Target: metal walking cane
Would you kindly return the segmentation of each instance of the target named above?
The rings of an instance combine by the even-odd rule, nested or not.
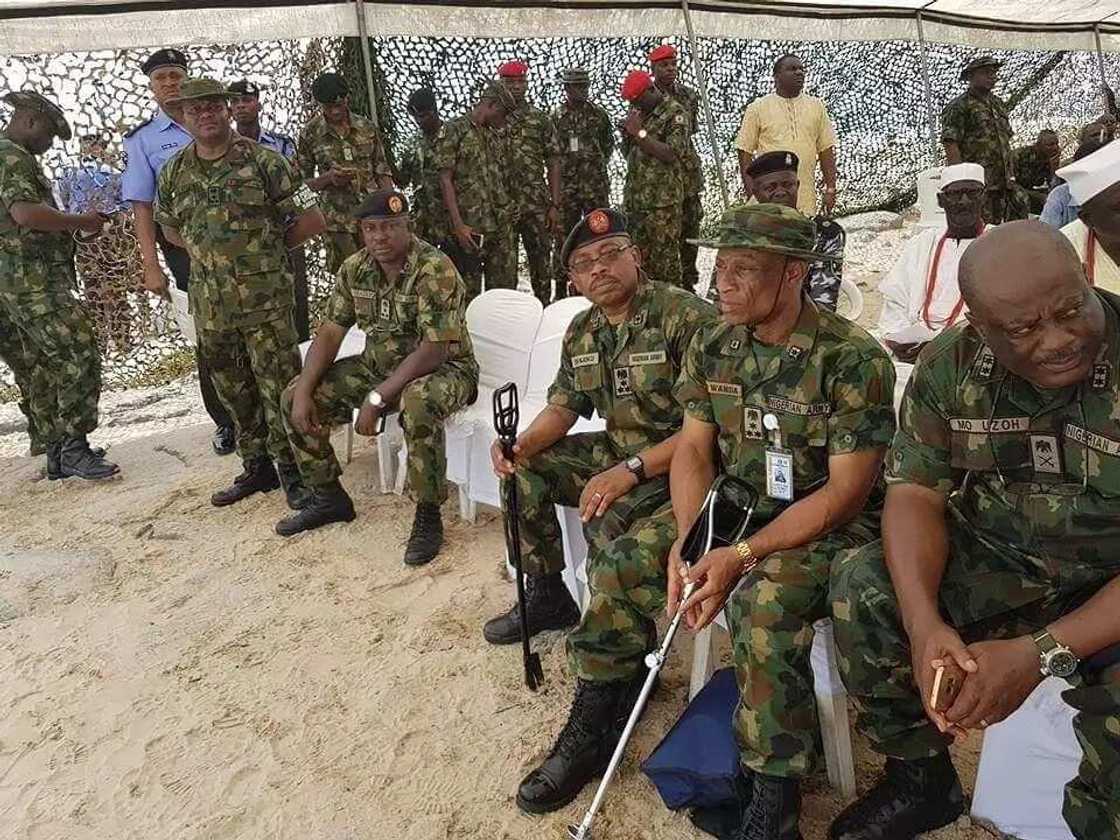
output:
[[[516,478],[512,476],[504,479],[506,503],[505,520],[505,535],[508,553],[515,570],[518,607],[521,629],[522,654],[526,686],[535,691],[543,682],[543,672],[539,655],[531,651],[521,553],[519,529],[519,502]],[[495,429],[507,460],[514,461],[513,447],[518,433],[519,411],[516,383],[510,382],[495,391],[493,395],[493,416]]]
[[[681,559],[690,567],[712,549],[733,544],[742,539],[746,532],[757,501],[757,494],[751,486],[733,476],[720,475],[713,483],[702,506],[701,511],[682,544]],[[629,739],[643,711],[657,676],[662,668],[684,614],[679,604],[660,647],[646,656],[645,663],[649,672],[592,802],[579,825],[568,825],[568,835],[571,840],[590,840],[592,823],[601,805],[608,787],[620,763]],[[686,585],[681,597],[681,605],[693,594],[697,583],[691,582]]]

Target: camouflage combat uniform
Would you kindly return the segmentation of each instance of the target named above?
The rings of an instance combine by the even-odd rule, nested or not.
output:
[[[77,284],[74,266],[75,243],[69,231],[47,232],[19,227],[9,214],[13,203],[41,203],[57,209],[50,185],[34,155],[8,138],[0,136],[0,331],[8,338],[0,347],[0,357],[12,368],[22,395],[21,408],[27,413],[33,448],[88,434],[97,427],[101,380],[100,357],[93,323],[86,309],[73,296]]]
[[[684,194],[681,213],[680,257],[682,273],[681,287],[694,290],[699,280],[697,266],[698,247],[686,240],[698,238],[703,213],[701,197],[704,190],[704,181],[700,158],[695,146],[694,137],[699,127],[700,93],[690,87],[677,83],[672,90],[664,92],[679,103],[689,117],[688,150],[684,172]]]
[[[285,386],[301,368],[294,318],[294,281],[284,233],[297,216],[315,206],[312,192],[301,184],[285,158],[249,139],[236,136],[223,159],[200,161],[193,144],[178,154],[159,174],[156,221],[180,232],[191,259],[192,273],[188,294],[200,348],[212,372],[216,392],[234,420],[237,450],[244,462],[259,461],[270,456],[279,467],[293,464],[280,412],[280,396]]]
[[[596,306],[576,316],[565,335],[559,372],[549,391],[549,403],[589,418],[595,412],[607,422],[606,431],[569,435],[533,457],[517,471],[523,562],[526,573],[537,576],[561,572],[565,566],[554,504],[576,506],[585,484],[595,475],[663,441],[681,429],[682,413],[671,392],[689,342],[696,329],[715,318],[714,308],[692,295],[645,278],[631,304],[631,317],[616,329]],[[589,544],[587,571],[592,600],[579,626],[569,636],[569,656],[573,673],[586,681],[612,681],[634,677],[649,646],[656,615],[665,607],[665,558],[677,535],[666,475],[648,480],[614,502],[603,517],[594,519],[584,528]]]
[[[971,325],[948,329],[923,350],[900,407],[900,427],[888,459],[888,483],[925,486],[948,496],[947,524],[950,557],[940,589],[941,612],[967,643],[1034,633],[1082,604],[1120,574],[1120,375],[1120,297],[1098,290],[1106,311],[1106,344],[1089,382],[1080,386],[1042,392],[1002,367]],[[842,675],[859,711],[859,725],[877,751],[902,759],[926,758],[947,750],[947,741],[927,718],[914,684],[910,651],[880,543],[846,554],[833,568],[834,623]],[[1080,840],[1120,836],[1120,667],[1099,673],[1083,673],[1062,696],[1078,712],[1073,725],[1084,752],[1079,776],[1066,786],[1064,817]]]
[[[465,322],[466,297],[463,283],[447,256],[427,242],[414,238],[404,267],[393,285],[389,284],[375,259],[364,249],[345,260],[327,304],[325,320],[346,328],[356,325],[368,335],[363,355],[334,362],[312,395],[324,428],[321,434],[303,434],[290,422],[295,381],[283,393],[283,409],[288,435],[304,483],[311,488],[328,486],[343,473],[329,440],[330,424],[350,423],[353,410],[424,341],[449,343],[448,358],[433,372],[409,382],[400,394],[399,417],[407,448],[407,478],[411,494],[416,502],[442,503],[447,497],[444,419],[476,400],[479,371]]]
[[[644,115],[644,126],[651,138],[667,144],[676,154],[675,162],[665,163],[644,152],[636,140],[626,139],[627,163],[624,202],[632,237],[642,253],[644,270],[655,280],[683,287],[680,257],[680,242],[682,226],[681,211],[684,202],[688,152],[690,147],[690,122],[687,114],[678,102],[664,95],[651,113]]]
[[[561,104],[553,114],[561,153],[561,180],[562,202],[560,210],[560,225],[563,238],[574,228],[582,216],[593,209],[607,207],[610,202],[610,188],[608,165],[615,143],[614,131],[608,113],[599,106],[588,101],[574,108],[566,103]],[[554,272],[557,298],[566,295],[568,279],[566,268],[559,262],[561,239],[554,248]]]
[[[484,237],[481,255],[463,253],[452,232],[451,240],[457,254],[456,264],[463,266],[462,276],[466,289],[468,302],[482,292],[484,274],[487,289],[500,288],[514,289],[517,285],[517,251],[513,223],[514,208],[507,179],[506,137],[498,131],[475,123],[469,113],[446,122],[436,146],[435,161],[439,170],[451,170],[461,220]]]
[[[1014,151],[1014,164],[1017,183],[1027,196],[1031,213],[1037,215],[1041,213],[1054,180],[1054,170],[1050,159],[1035,145],[1019,148]]]
[[[411,202],[412,212],[416,227],[416,233],[419,238],[443,249],[444,245],[451,237],[450,223],[443,200],[439,177],[439,169],[436,163],[436,150],[442,130],[434,139],[421,132],[417,134],[401,157],[399,168],[402,185],[412,186],[414,191]]]
[[[379,189],[379,178],[392,176],[379,132],[373,122],[351,111],[349,132],[341,137],[319,113],[310,119],[299,138],[297,159],[300,176],[306,180],[322,175],[333,168],[354,173],[354,178],[344,187],[327,187],[319,191],[319,206],[327,222],[327,229],[324,238],[327,255],[327,271],[334,275],[343,261],[363,246],[353,214],[367,195]]]
[[[753,340],[747,327],[722,324],[701,331],[690,346],[676,394],[688,416],[718,427],[718,448],[723,470],[754,485],[761,498],[751,527],[761,527],[781,513],[789,503],[766,496],[766,451],[777,443],[762,425],[765,414],[773,414],[780,424],[780,446],[793,454],[792,496],[797,502],[829,480],[828,457],[888,446],[894,430],[893,396],[895,375],[893,365],[879,344],[861,328],[840,316],[819,309],[806,297],[798,323],[784,346],[768,346]],[[735,725],[743,766],[768,776],[801,777],[812,771],[817,760],[817,721],[810,660],[814,621],[829,616],[828,584],[831,561],[838,551],[867,544],[878,537],[883,488],[880,481],[860,515],[815,542],[766,556],[732,595],[727,606],[741,698]]]
[[[981,98],[967,91],[946,105],[941,116],[942,125],[941,142],[957,144],[963,162],[974,162],[984,166],[986,183],[985,210],[984,214],[987,222],[995,224],[1027,217],[1027,202],[1023,192],[1016,183],[1011,142],[1013,135],[1006,106],[996,95],[990,93]]]
[[[528,261],[531,284],[535,295],[546,305],[552,300],[551,256],[553,233],[549,225],[547,215],[552,203],[550,188],[545,175],[554,159],[560,156],[561,150],[555,126],[547,113],[524,102],[508,119],[507,141],[510,152],[507,163],[514,209],[513,225],[515,235],[524,245]]]

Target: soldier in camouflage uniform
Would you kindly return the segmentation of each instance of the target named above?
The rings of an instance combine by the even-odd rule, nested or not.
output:
[[[300,359],[294,319],[294,279],[287,251],[324,231],[324,220],[309,189],[301,184],[288,162],[278,153],[235,133],[230,126],[229,94],[220,82],[204,78],[184,81],[176,104],[182,105],[184,124],[195,140],[166,165],[159,175],[156,218],[167,238],[189,251],[193,274],[188,293],[200,349],[210,365],[216,392],[234,420],[237,450],[245,468],[230,487],[211,495],[214,506],[230,505],[253,494],[284,487],[289,505],[294,509],[307,502],[280,415],[280,396],[285,385],[300,371]]]
[[[1055,172],[1060,164],[1061,149],[1058,134],[1049,128],[1040,132],[1036,141],[1033,145],[1016,149],[1013,154],[1016,180],[1019,186],[1027,195],[1030,213],[1036,215],[1041,213],[1051,189],[1055,182]]]
[[[402,186],[413,186],[412,207],[416,235],[421,239],[440,248],[451,257],[457,269],[461,271],[457,258],[461,256],[459,249],[453,247],[450,223],[443,200],[435,151],[443,128],[434,92],[427,88],[419,88],[411,94],[408,101],[408,110],[420,131],[413,139],[400,158],[399,171]]]
[[[319,205],[328,225],[324,239],[327,255],[327,271],[333,275],[337,272],[343,260],[362,247],[353,214],[366,195],[392,186],[392,174],[377,126],[369,120],[349,110],[349,87],[343,77],[334,73],[324,73],[315,79],[312,88],[313,97],[320,106],[320,112],[309,120],[299,138],[297,158],[299,173],[309,187],[319,193]]]
[[[562,581],[563,558],[555,505],[579,506],[589,547],[587,565],[591,605],[569,639],[569,663],[578,683],[569,719],[547,758],[521,782],[515,801],[526,813],[550,813],[572,801],[592,776],[603,771],[619,735],[617,719],[626,716],[646,673],[642,662],[655,638],[654,620],[664,604],[664,558],[675,538],[666,474],[682,415],[671,393],[687,346],[696,330],[715,319],[712,307],[695,296],[646,278],[620,212],[595,208],[572,230],[562,250],[573,283],[594,305],[574,318],[564,339],[559,372],[549,391],[549,403],[517,439],[514,464],[507,461],[496,443],[491,452],[497,474],[518,483],[529,632],[561,628],[577,622],[580,613]],[[517,606],[484,627],[488,642],[512,645],[521,638]],[[568,435],[579,417],[591,418],[593,411],[606,420],[606,431]]]
[[[734,815],[742,819],[732,834],[737,840],[799,840],[800,782],[819,764],[817,719],[810,657],[814,622],[830,615],[829,585],[830,565],[837,552],[876,540],[882,499],[881,463],[894,430],[894,367],[879,343],[855,323],[816,307],[803,293],[808,264],[817,259],[815,225],[795,209],[772,204],[735,205],[724,213],[715,239],[697,244],[719,249],[716,261],[722,322],[699,333],[690,345],[675,393],[686,414],[670,474],[678,534],[685,534],[697,515],[708,487],[720,469],[755,486],[759,496],[751,536],[734,546],[711,551],[690,570],[681,563],[679,543],[670,554],[668,606],[671,614],[688,579],[700,586],[683,606],[688,624],[694,631],[708,625],[726,602],[741,698],[734,724],[740,751],[742,799]],[[718,810],[697,810],[693,819],[703,828],[723,815]]]
[[[695,147],[694,136],[699,129],[700,93],[678,82],[678,52],[672,45],[664,44],[651,51],[648,57],[653,78],[658,89],[681,105],[689,118],[688,147],[684,170],[684,196],[681,212],[680,258],[682,273],[681,286],[694,291],[699,279],[696,264],[699,249],[689,241],[698,237],[703,214],[701,197],[704,190],[704,181],[700,158]]]
[[[72,133],[59,106],[36,92],[25,90],[7,94],[3,100],[15,108],[8,126],[0,139],[0,336],[0,356],[12,369],[22,396],[21,407],[27,415],[33,450],[47,451],[47,477],[53,480],[74,476],[90,480],[108,478],[120,472],[117,466],[104,460],[102,450],[91,450],[86,436],[96,428],[101,384],[100,357],[92,319],[72,295],[76,286],[73,231],[100,232],[105,220],[96,212],[73,214],[59,212],[37,157],[49,149],[56,136],[67,141]]]
[[[1120,297],[1089,287],[1076,252],[1059,232],[1036,221],[1020,221],[991,230],[969,247],[960,264],[960,283],[970,320],[945,331],[922,351],[900,407],[900,427],[888,460],[884,541],[844,555],[833,567],[832,598],[841,672],[859,712],[859,727],[887,760],[886,778],[835,820],[830,837],[846,840],[911,837],[954,821],[966,804],[947,750],[954,735],[1000,722],[1019,707],[1045,674],[1069,680],[1063,699],[1077,711],[1073,726],[1084,753],[1078,777],[1066,785],[1063,815],[1079,840],[1120,837],[1120,589]],[[930,701],[937,666],[946,667],[936,706]]]
[[[551,253],[553,237],[559,233],[559,211],[562,200],[560,163],[561,149],[555,125],[548,113],[529,104],[526,99],[528,66],[523,62],[516,61],[503,64],[498,71],[498,75],[517,103],[516,109],[509,115],[507,129],[509,182],[514,206],[513,224],[515,235],[525,247],[533,292],[545,306],[552,301]],[[547,173],[547,180],[542,180],[542,173]]]
[[[513,224],[514,205],[507,181],[506,160],[508,155],[505,136],[500,130],[517,105],[507,87],[496,81],[487,85],[474,108],[468,113],[447,122],[436,144],[435,163],[438,168],[443,199],[451,227],[454,262],[461,267],[468,302],[482,292],[484,275],[486,288],[517,288],[517,250]]]
[[[992,57],[979,57],[969,62],[962,71],[960,79],[969,83],[968,90],[948,103],[941,113],[941,141],[945,148],[947,163],[951,165],[963,162],[974,162],[985,166],[986,199],[985,220],[992,225],[1028,216],[1028,205],[1025,193],[1018,187],[1015,177],[1015,162],[1011,144],[1013,135],[1006,105],[992,92],[996,84],[1001,63]]]
[[[690,142],[689,117],[679,103],[657,89],[650,74],[633,70],[624,81],[620,95],[632,106],[623,124],[625,150],[628,165],[623,202],[630,220],[630,230],[641,253],[644,270],[655,280],[683,287],[680,257],[680,244],[682,225],[681,211],[684,201],[688,150]]]
[[[375,435],[392,409],[397,411],[407,447],[407,481],[417,509],[403,560],[407,565],[423,565],[437,555],[443,536],[440,506],[447,496],[444,420],[476,399],[479,371],[465,323],[466,294],[463,282],[446,254],[416,237],[404,194],[387,189],[371,195],[356,213],[366,247],[344,262],[327,305],[325,317],[308,352],[303,372],[283,393],[283,410],[289,437],[305,482],[314,492],[310,506],[276,525],[277,534],[288,536],[333,522],[354,520],[354,504],[339,482],[342,471],[329,441],[331,424],[348,423],[354,407],[362,406],[355,427],[360,434]],[[334,361],[348,328],[356,325],[368,335],[363,355]]]
[[[561,150],[561,173],[562,201],[560,211],[560,236],[566,236],[586,213],[609,204],[610,186],[608,164],[615,145],[615,133],[608,114],[604,109],[589,100],[590,75],[585,68],[569,68],[561,76],[567,99],[554,111],[552,118],[556,128]],[[554,274],[557,298],[566,296],[568,281],[566,269],[559,257],[563,239],[558,237],[554,250]]]

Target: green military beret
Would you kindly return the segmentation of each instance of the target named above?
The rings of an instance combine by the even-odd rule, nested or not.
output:
[[[833,259],[828,255],[816,251],[817,231],[813,221],[795,209],[775,204],[739,204],[728,208],[721,216],[715,238],[707,240],[687,240],[692,244],[713,248],[744,248],[770,252],[808,261],[826,260]]]
[[[573,251],[584,246],[606,238],[628,234],[627,227],[627,219],[624,213],[611,207],[591,210],[578,221],[564,241],[560,255],[561,265],[566,266]]]
[[[517,109],[517,104],[513,96],[503,83],[495,80],[488,83],[481,93],[480,100],[493,100],[501,105],[507,113],[511,113]]]
[[[7,93],[3,98],[5,102],[17,109],[24,109],[34,111],[46,115],[52,122],[56,135],[64,141],[69,140],[72,136],[72,132],[63,112],[59,106],[34,90],[25,89],[20,91]]]
[[[973,71],[985,67],[1001,67],[1003,63],[997,59],[991,56],[980,56],[969,61],[962,70],[960,74],[960,80],[964,81],[968,80]]]
[[[226,87],[220,82],[214,79],[202,77],[186,79],[181,84],[179,94],[172,99],[168,100],[168,104],[178,104],[190,100],[214,98],[228,100],[230,95]]]
[[[406,195],[394,189],[383,189],[370,194],[360,206],[353,216],[357,219],[382,219],[407,218],[409,214],[409,207]]]

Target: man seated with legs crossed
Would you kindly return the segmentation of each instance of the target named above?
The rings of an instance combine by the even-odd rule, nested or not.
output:
[[[577,289],[594,305],[574,318],[565,336],[559,372],[549,392],[549,403],[515,443],[515,464],[506,461],[498,444],[491,450],[496,473],[517,480],[521,512],[520,530],[527,581],[527,613],[531,632],[567,626],[579,620],[579,611],[561,581],[564,559],[554,505],[579,506],[589,546],[587,568],[591,598],[587,613],[569,638],[569,662],[578,683],[569,718],[547,758],[521,782],[515,801],[527,813],[548,813],[569,804],[592,778],[604,770],[646,674],[642,661],[656,638],[654,618],[664,605],[664,559],[676,536],[666,476],[682,418],[672,392],[686,348],[697,329],[715,317],[711,306],[691,293],[651,280],[641,271],[639,253],[626,230],[625,216],[614,210],[595,209],[582,219],[567,237],[561,256]],[[519,615],[516,608],[486,624],[487,640],[499,644],[519,641]],[[595,413],[606,420],[606,431],[567,435],[579,416]]]
[[[841,673],[859,712],[859,728],[887,759],[885,778],[835,820],[829,837],[845,840],[906,840],[953,822],[966,809],[964,796],[947,748],[955,736],[1002,721],[1022,704],[1045,675],[1069,680],[1063,699],[1077,711],[1073,726],[1084,752],[1079,775],[1065,786],[1064,818],[1078,840],[1120,837],[1120,653],[1120,485],[1120,297],[1089,286],[1074,247],[1055,229],[1036,221],[1014,221],[992,230],[969,246],[959,265],[959,282],[968,310],[968,323],[947,329],[925,347],[907,387],[890,456],[882,541],[848,553],[834,565],[832,597]]]
[[[818,726],[810,658],[814,622],[829,615],[829,569],[837,552],[876,540],[882,499],[881,462],[895,428],[893,408],[894,369],[886,353],[866,331],[846,319],[820,308],[807,296],[803,283],[810,263],[818,259],[815,225],[793,208],[771,204],[733,206],[724,212],[715,239],[698,244],[718,249],[716,269],[722,323],[701,330],[690,345],[676,393],[686,415],[669,474],[677,533],[686,535],[716,474],[721,471],[750,482],[760,494],[751,536],[734,546],[712,550],[690,570],[680,562],[680,542],[674,544],[668,563],[668,609],[672,615],[688,579],[700,587],[683,606],[687,625],[695,631],[707,625],[727,603],[741,700],[734,719],[741,761],[738,809],[697,809],[692,821],[710,833],[739,840],[799,840],[800,781],[818,765]]]

